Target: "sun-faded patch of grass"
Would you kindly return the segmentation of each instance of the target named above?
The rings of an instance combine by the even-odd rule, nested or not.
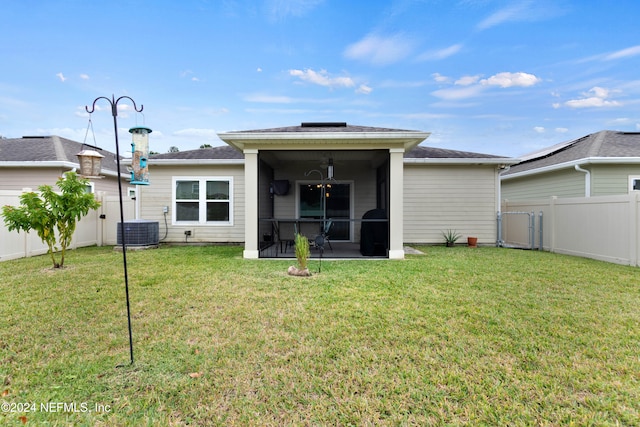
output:
[[[409,255],[405,261],[324,261],[321,273],[307,279],[286,275],[290,261],[242,260],[239,247],[211,246],[207,247],[163,247],[158,250],[127,252],[128,258],[135,364],[117,369],[116,365],[128,362],[128,338],[121,254],[108,248],[87,248],[70,252],[64,271],[49,271],[42,257],[0,263],[0,382],[3,402],[77,402],[102,411],[0,412],[0,422],[19,424],[23,415],[29,421],[63,425],[74,424],[103,425],[300,425],[400,425],[633,425],[640,417],[640,307],[639,269],[541,252],[483,248],[421,247],[426,255]]]

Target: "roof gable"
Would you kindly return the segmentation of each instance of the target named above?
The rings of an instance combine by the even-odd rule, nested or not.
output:
[[[298,149],[303,150],[326,149],[367,149],[402,148],[409,150],[419,144],[428,137],[431,133],[412,130],[393,129],[350,125],[343,122],[304,122],[299,126],[293,126],[276,128],[226,132],[217,134],[224,142],[244,152],[245,149],[255,149],[260,150],[276,148],[282,150]]]

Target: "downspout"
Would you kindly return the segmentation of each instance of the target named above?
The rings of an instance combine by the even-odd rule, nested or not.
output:
[[[502,246],[503,241],[502,240],[502,215],[501,208],[502,204],[501,195],[501,188],[502,182],[501,178],[503,174],[509,171],[512,165],[508,165],[504,166],[502,165],[498,168],[501,169],[498,175],[498,183],[497,188],[498,186],[497,195],[498,202],[497,211],[497,239],[496,246]]]
[[[581,169],[580,165],[575,165],[575,170],[579,172],[585,173],[585,197],[590,197],[591,193],[591,188],[590,171],[582,168]]]

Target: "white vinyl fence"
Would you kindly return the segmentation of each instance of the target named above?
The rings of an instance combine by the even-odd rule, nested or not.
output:
[[[107,196],[103,193],[98,193],[95,198],[101,202],[101,207],[95,211],[90,211],[88,215],[79,221],[73,237],[70,249],[87,246],[98,245],[115,245],[117,238],[117,225],[120,219],[119,197]],[[0,261],[46,254],[48,247],[40,239],[34,231],[28,233],[13,231],[9,232],[0,214]],[[19,206],[21,191],[1,190],[0,195],[0,206],[8,205]],[[125,222],[134,218],[134,201],[128,198],[123,201]]]
[[[523,201],[506,201],[502,207],[504,212],[533,212],[538,218],[542,212],[542,233],[534,233],[534,247],[538,248],[542,238],[542,249],[553,252],[591,258],[614,263],[635,266],[640,266],[640,192],[633,192],[627,195],[603,196],[584,198],[557,198]],[[521,221],[512,220],[503,222],[503,233],[507,242],[511,239],[517,244],[527,241],[527,230]]]

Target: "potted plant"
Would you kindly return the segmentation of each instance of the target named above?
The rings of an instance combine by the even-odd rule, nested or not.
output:
[[[477,246],[477,242],[478,238],[476,237],[468,236],[470,237],[467,237],[468,246],[472,248],[478,247]]]
[[[310,250],[308,238],[298,233],[295,236],[295,252],[298,263],[298,266],[290,266],[288,270],[288,274],[296,276],[309,276],[311,275],[308,269],[308,259],[310,255]]]
[[[449,229],[442,232],[447,247],[453,247],[458,239],[462,236],[454,230],[450,229]]]

